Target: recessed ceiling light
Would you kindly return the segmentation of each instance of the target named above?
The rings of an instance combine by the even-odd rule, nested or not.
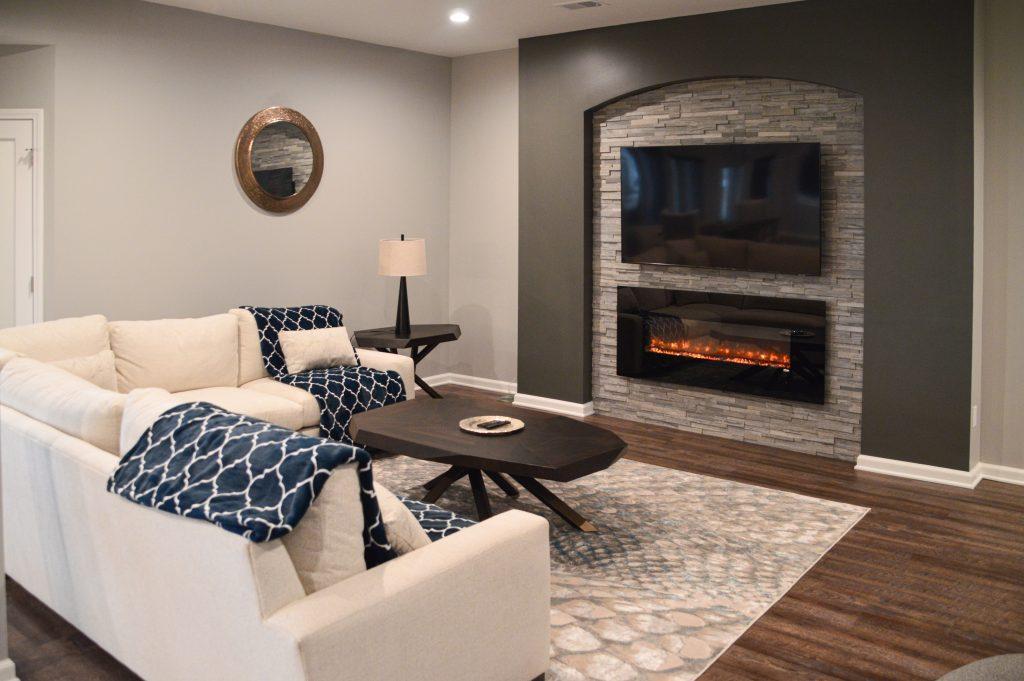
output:
[[[469,14],[465,10],[459,9],[453,10],[449,16],[450,21],[454,23],[460,24],[468,22],[470,18]]]

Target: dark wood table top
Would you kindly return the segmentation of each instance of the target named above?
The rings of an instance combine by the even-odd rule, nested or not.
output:
[[[461,334],[461,330],[458,324],[415,324],[410,326],[411,332],[408,337],[400,337],[395,335],[395,330],[393,326],[373,329],[359,330],[355,332],[356,344],[361,347],[367,347],[397,349],[402,349],[457,340]]]
[[[416,399],[354,415],[348,431],[358,444],[418,458],[453,465],[556,481],[569,481],[607,468],[621,456],[626,446],[624,441],[608,430],[563,416],[522,408],[485,398],[450,397],[442,400]],[[480,415],[510,416],[523,420],[527,426],[520,432],[501,436],[483,436],[466,433],[459,429],[459,420]]]

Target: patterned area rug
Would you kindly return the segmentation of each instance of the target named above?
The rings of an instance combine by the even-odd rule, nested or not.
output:
[[[626,681],[637,679],[685,681],[696,678],[861,519],[868,509],[620,459],[611,469],[571,483],[550,483],[551,489],[599,526],[598,533],[578,533],[525,492],[513,501],[487,481],[495,513],[514,508],[540,513],[552,521],[552,662],[548,681]],[[446,467],[401,456],[374,461],[376,478],[396,493],[422,496],[421,485]],[[471,517],[476,517],[468,482],[459,481],[438,504]]]

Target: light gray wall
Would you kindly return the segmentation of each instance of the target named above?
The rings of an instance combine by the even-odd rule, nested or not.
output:
[[[44,108],[46,114],[52,112],[54,93],[53,89],[54,57],[55,52],[52,47],[37,45],[0,45],[0,108]]]
[[[211,314],[241,303],[277,305],[323,302],[341,307],[351,328],[392,324],[398,282],[376,275],[377,240],[403,232],[427,238],[428,276],[416,279],[410,291],[414,321],[444,321],[449,313],[449,237],[450,59],[222,18],[133,0],[19,0],[0,4],[0,44],[44,44],[56,47],[52,158],[55,179],[46,186],[54,203],[47,235],[46,318],[101,312],[115,319]],[[240,128],[254,112],[271,105],[287,105],[305,114],[319,130],[326,158],[322,184],[307,206],[288,216],[267,215],[251,205],[239,189],[232,167],[233,146]]]
[[[518,55],[516,49],[457,58],[452,63],[452,156],[450,249],[451,265],[451,319],[462,326],[463,338],[448,350],[452,372],[511,382],[516,381],[518,249],[517,161],[518,151]]]
[[[984,33],[985,94],[984,289],[982,374],[982,431],[981,460],[986,463],[1024,468],[1024,289],[1024,152],[1024,41],[1024,5],[1017,0],[985,0]]]
[[[973,115],[973,191],[972,292],[971,349],[971,378],[970,391],[971,413],[969,447],[969,470],[973,470],[981,460],[981,430],[979,416],[982,406],[982,369],[984,286],[984,233],[985,227],[984,204],[984,167],[985,161],[984,96],[984,7],[986,0],[974,0],[973,31],[973,72],[972,77]]]
[[[28,45],[0,45],[0,109],[18,109],[25,108],[44,109],[44,118],[52,115],[53,97],[53,71],[54,49]],[[5,580],[0,579],[0,671],[7,671],[2,665],[12,664],[9,659],[8,632],[6,605]],[[4,575],[3,530],[2,503],[0,503],[0,576]],[[44,139],[44,145],[48,145],[48,140]]]

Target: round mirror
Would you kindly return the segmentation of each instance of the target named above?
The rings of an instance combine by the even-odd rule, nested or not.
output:
[[[251,167],[256,180],[263,190],[278,198],[286,198],[299,192],[307,183],[313,171],[313,153],[312,146],[301,129],[292,123],[281,121],[267,125],[256,136],[253,143]]]
[[[248,121],[240,133],[236,146],[236,170],[242,187],[251,200],[260,207],[273,212],[287,212],[299,208],[311,197],[319,182],[323,166],[323,153],[319,138],[311,123],[298,112],[282,107],[273,107],[259,112]]]

